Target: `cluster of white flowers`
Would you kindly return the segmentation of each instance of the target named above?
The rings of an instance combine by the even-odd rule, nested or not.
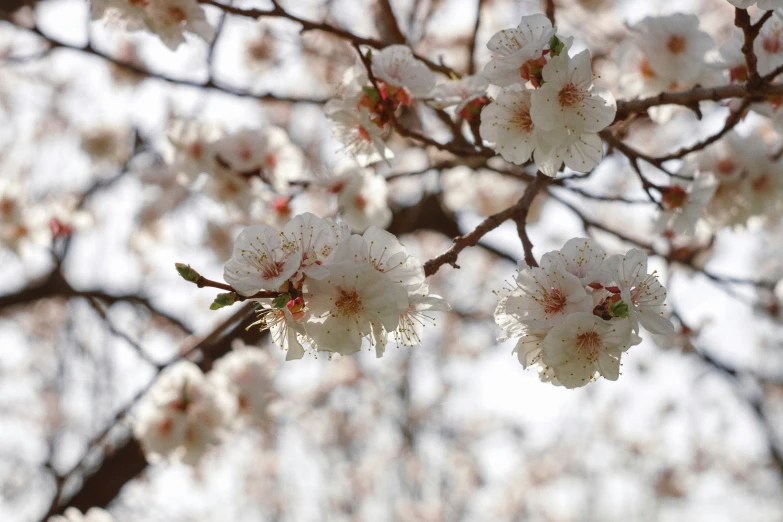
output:
[[[135,437],[139,440],[148,459],[152,461],[168,458],[179,460],[189,464],[197,463],[209,447],[219,442],[223,436],[226,423],[227,408],[221,401],[220,393],[196,365],[187,361],[181,361],[163,371],[159,378],[140,403],[133,427]]]
[[[484,108],[481,114],[480,134],[482,138],[492,143],[495,150],[506,160],[516,164],[523,164],[532,159],[540,170],[548,176],[555,176],[563,164],[576,171],[586,172],[596,167],[603,157],[602,141],[597,134],[613,122],[616,112],[616,102],[609,91],[594,86],[590,51],[585,50],[572,57],[568,53],[572,40],[559,37],[551,23],[544,15],[524,16],[517,28],[500,31],[491,38],[487,46],[494,54],[483,73],[490,83],[503,87],[497,99]]]
[[[148,460],[155,461],[163,459],[178,460],[192,465],[198,462],[210,447],[222,442],[233,432],[246,426],[266,427],[270,424],[277,398],[273,380],[276,367],[270,355],[261,349],[240,346],[219,360],[206,376],[197,365],[187,361],[179,361],[164,371],[140,403],[134,419],[133,432],[140,442]]]
[[[783,0],[728,0],[731,4],[738,8],[746,9],[747,8],[754,5],[760,9],[765,10],[772,10],[780,8],[783,8]]]
[[[629,43],[617,47],[617,54],[615,58],[621,72],[618,84],[621,90],[628,96],[645,95],[663,91],[676,91],[688,89],[697,85],[712,86],[721,83],[720,64],[707,61],[708,53],[716,48],[711,36],[699,28],[699,17],[691,14],[676,13],[664,16],[646,17],[631,28],[632,36]],[[670,117],[672,109],[665,106],[651,109],[650,115],[661,123]]]
[[[225,266],[224,279],[242,296],[251,297],[262,291],[281,292],[276,299],[259,299],[261,319],[256,324],[269,328],[275,343],[287,352],[287,360],[302,358],[305,352],[304,343],[313,350],[349,355],[360,350],[366,338],[380,358],[390,337],[403,345],[420,345],[423,325],[430,319],[427,312],[447,309],[446,303],[438,296],[429,294],[421,262],[409,253],[394,235],[374,226],[367,229],[363,235],[351,234],[346,226],[306,213],[293,218],[282,230],[266,225],[248,227],[237,237],[232,258]]]
[[[727,226],[743,226],[754,216],[769,218],[782,215],[783,209],[783,167],[780,160],[774,158],[774,150],[766,144],[764,138],[757,132],[744,137],[730,131],[724,139],[694,156],[684,167],[681,173],[687,176],[693,174],[695,178],[692,183],[682,180],[676,180],[679,185],[664,194],[664,204],[667,208],[659,222],[662,228],[680,234],[693,232],[695,223],[702,217],[714,230]]]
[[[156,34],[166,46],[175,50],[179,45],[185,42],[184,33],[190,33],[199,37],[206,41],[211,41],[214,36],[214,28],[208,23],[203,9],[196,0],[92,0],[92,20],[105,20],[117,23],[129,30],[137,31],[142,30]]]
[[[410,106],[414,99],[426,98],[435,85],[435,75],[424,63],[414,57],[411,49],[403,45],[393,45],[371,55],[373,73],[377,87],[371,83],[364,64],[356,64],[345,72],[338,97],[329,101],[325,108],[326,115],[333,121],[335,135],[353,155],[362,167],[383,160],[391,159],[393,155],[384,143],[391,131],[387,110],[397,112],[404,106]]]
[[[93,507],[83,514],[77,509],[72,507],[70,507],[65,510],[63,515],[56,515],[49,518],[48,522],[114,522],[114,518],[106,511],[100,508]]]
[[[501,297],[495,313],[496,322],[506,334],[501,339],[520,338],[514,350],[523,366],[536,368],[542,381],[573,388],[583,386],[600,375],[610,380],[618,379],[622,353],[642,341],[638,335],[641,326],[654,334],[666,334],[673,331],[673,326],[664,314],[666,292],[655,273],[647,273],[647,255],[639,249],[632,249],[625,255],[608,256],[594,240],[576,238],[567,242],[561,250],[542,255],[540,267],[530,267],[521,261],[514,284],[500,293]]]
[[[31,200],[27,191],[23,184],[14,179],[0,180],[0,247],[8,249],[19,255],[30,249],[40,249],[49,248],[55,239],[71,235],[75,229],[87,227],[92,223],[92,215],[77,208],[79,200],[74,194],[65,194],[56,198],[50,197],[37,201]]]

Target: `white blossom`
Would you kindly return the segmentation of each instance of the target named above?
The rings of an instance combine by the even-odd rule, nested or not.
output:
[[[613,123],[616,111],[616,102],[608,90],[592,86],[593,79],[590,52],[586,50],[579,53],[572,58],[563,52],[551,59],[543,69],[542,74],[546,84],[532,92],[530,115],[533,122],[540,129],[557,133],[557,142],[567,135],[585,133],[596,133]]]
[[[675,13],[667,16],[646,17],[633,27],[637,43],[643,52],[652,70],[658,75],[682,87],[692,86],[702,72],[706,53],[715,47],[713,39],[706,32],[699,30],[699,18],[692,14]]]
[[[541,14],[536,14],[523,17],[517,28],[503,30],[495,34],[489,41],[487,46],[492,53],[492,58],[485,67],[483,73],[490,83],[503,87],[518,83],[523,83],[528,79],[522,76],[523,67],[526,63],[536,61],[542,57],[556,31],[547,17]]]
[[[592,301],[577,277],[569,273],[558,258],[551,256],[541,260],[541,267],[528,267],[524,262],[520,262],[515,283],[498,306],[495,316],[507,314],[527,327],[538,329],[551,327],[567,315],[577,312],[587,312],[592,310]]]
[[[434,318],[428,313],[438,311],[447,311],[451,309],[442,297],[429,293],[429,285],[423,284],[414,290],[408,290],[408,309],[399,316],[399,323],[396,329],[391,334],[397,344],[411,347],[421,345],[423,337],[423,330],[427,323],[434,324]]]
[[[387,195],[388,191],[387,183],[384,177],[369,169],[359,169],[352,172],[338,193],[337,203],[341,218],[356,232],[362,232],[371,226],[386,227],[391,223],[392,213],[388,205]]]
[[[236,419],[241,424],[247,424],[265,426],[271,422],[270,405],[278,398],[274,386],[275,364],[267,351],[250,347],[243,347],[234,350],[217,361],[209,375],[216,385],[224,390],[233,400]]]
[[[583,286],[596,282],[600,283],[606,280],[607,274],[607,268],[605,262],[608,256],[595,240],[587,238],[575,238],[566,242],[560,251],[545,254],[542,259],[555,256],[561,261],[567,272],[577,277]]]
[[[571,389],[583,386],[595,378],[598,373],[608,380],[617,380],[620,372],[620,359],[623,351],[627,349],[632,341],[632,333],[628,320],[606,321],[590,313],[574,313],[552,328],[542,342],[541,359],[546,366],[551,367],[558,381],[567,388]]]
[[[482,138],[492,142],[496,151],[506,160],[519,165],[523,164],[531,158],[542,141],[538,127],[533,122],[531,115],[531,90],[512,88],[501,91],[497,98],[483,109],[481,116],[480,134]]]
[[[664,314],[667,292],[660,282],[655,272],[650,275],[647,271],[647,256],[642,250],[632,249],[624,256],[613,256],[609,261],[614,282],[621,291],[622,300],[629,305],[629,317],[631,325],[634,331],[638,331],[639,324],[652,333],[657,334],[664,334],[671,333],[674,329],[672,323]]]
[[[65,508],[64,515],[56,515],[49,518],[47,522],[114,522],[114,519],[110,513],[100,508],[96,507],[91,508],[83,514],[76,508],[71,507]]]
[[[408,298],[405,289],[369,264],[341,263],[330,267],[330,275],[322,280],[307,280],[304,291],[304,299],[312,319],[306,323],[307,335],[314,341],[318,350],[350,355],[360,350],[363,338],[369,338],[373,344],[377,343],[384,344],[387,333],[397,328],[400,316],[408,310]]]
[[[276,291],[300,269],[302,258],[302,251],[292,247],[285,239],[282,233],[269,225],[257,225],[246,228],[242,231],[235,242],[232,258],[226,264],[224,270],[224,279],[241,295],[250,296],[262,290],[269,290]]]
[[[385,145],[384,138],[389,132],[388,125],[379,125],[371,120],[369,111],[365,106],[358,109],[339,108],[327,115],[334,123],[333,131],[336,137],[354,157],[359,165],[363,167],[382,160],[388,160],[394,157],[393,153]]]
[[[133,426],[134,435],[140,442],[148,459],[152,461],[167,457],[179,459],[188,464],[195,464],[204,454],[208,448],[221,440],[226,420],[226,405],[219,396],[217,391],[195,364],[187,361],[181,361],[162,372],[156,382],[141,401]]]
[[[411,98],[422,98],[427,96],[435,85],[436,81],[434,74],[425,63],[414,57],[410,47],[403,45],[392,45],[372,54],[372,68],[374,76],[391,86],[405,89]]]
[[[429,104],[434,107],[442,109],[456,105],[455,112],[458,113],[464,109],[467,104],[486,95],[488,84],[487,78],[480,74],[463,77],[459,79],[449,80],[443,83],[437,84],[429,95]]]
[[[695,231],[695,225],[702,216],[705,207],[715,193],[716,187],[715,177],[708,173],[697,173],[692,183],[678,178],[673,178],[673,184],[666,188],[663,194],[663,201],[665,209],[658,218],[656,225],[657,229],[662,232],[669,231],[679,235],[692,235]]]
[[[184,33],[191,33],[209,42],[214,36],[214,29],[207,21],[203,8],[194,0],[93,0],[92,4],[92,20],[105,19],[119,24],[128,30],[143,30],[151,32],[157,35],[163,43],[173,50],[185,42]]]
[[[771,10],[781,8],[783,8],[783,0],[728,0],[731,4],[738,8],[745,9],[753,5],[763,10]]]

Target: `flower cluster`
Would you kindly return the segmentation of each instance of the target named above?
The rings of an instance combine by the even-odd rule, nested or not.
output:
[[[70,507],[65,510],[63,515],[57,515],[50,517],[48,522],[114,522],[114,518],[106,511],[100,508],[93,507],[83,514],[77,509],[73,507]]]
[[[542,381],[573,388],[583,386],[600,375],[609,380],[616,380],[619,375],[621,354],[642,340],[638,337],[640,326],[657,335],[673,332],[673,326],[664,315],[666,292],[655,273],[647,273],[647,255],[636,248],[623,255],[608,256],[594,240],[577,238],[567,242],[561,250],[544,254],[539,267],[530,267],[521,261],[514,283],[502,292],[495,314],[496,322],[506,334],[501,339],[520,338],[514,350],[523,366],[536,368]]]
[[[377,227],[369,227],[363,235],[351,234],[347,227],[307,213],[294,217],[282,230],[266,225],[248,227],[237,237],[232,257],[225,266],[224,278],[240,295],[252,298],[262,291],[280,292],[275,299],[258,299],[261,305],[259,325],[270,330],[274,342],[287,352],[287,360],[302,358],[305,352],[304,343],[313,350],[350,355],[360,350],[365,339],[375,348],[378,358],[382,355],[390,337],[400,344],[411,346],[421,344],[421,328],[430,318],[426,312],[446,309],[446,303],[438,296],[430,295],[421,262],[409,253],[395,236]]]
[[[203,9],[196,0],[92,0],[92,20],[105,20],[118,23],[130,30],[143,30],[157,35],[165,45],[172,49],[176,49],[181,44],[185,42],[184,33],[191,33],[207,41],[211,41],[215,32],[213,27],[208,23]]]
[[[372,70],[375,82],[371,82],[363,64],[356,64],[345,72],[338,98],[330,100],[325,107],[326,115],[333,121],[335,135],[353,155],[361,166],[392,158],[393,154],[386,147],[385,140],[391,132],[390,113],[398,113],[403,107],[410,106],[414,99],[426,98],[435,85],[435,76],[426,64],[415,58],[411,49],[403,45],[391,45],[376,53],[371,54]]]
[[[620,69],[621,73],[618,83],[621,90],[628,96],[645,95],[663,91],[677,91],[687,89],[697,85],[710,86],[720,83],[720,64],[707,62],[707,53],[715,48],[715,44],[711,36],[699,28],[699,18],[690,14],[676,13],[670,15],[645,18],[630,28],[632,33],[630,41],[625,45],[618,46],[615,59]],[[663,106],[650,111],[651,116],[663,124],[670,116],[672,108]]]
[[[714,231],[726,226],[736,227],[746,225],[751,217],[779,217],[783,211],[783,204],[780,196],[783,191],[783,167],[761,135],[756,133],[744,137],[730,131],[723,140],[705,149],[686,163],[679,174],[686,178],[693,177],[693,181],[674,177],[673,184],[662,191],[664,209],[657,223],[658,229],[664,233],[678,235],[690,235],[694,233],[696,225],[702,218]]]
[[[197,463],[210,447],[222,442],[233,431],[246,426],[266,427],[270,424],[277,395],[273,386],[275,367],[268,353],[256,348],[238,347],[218,361],[206,376],[197,365],[187,361],[180,361],[165,370],[140,402],[134,421],[133,430],[149,461],[155,461],[165,458],[184,462],[191,465]]]
[[[545,15],[524,16],[517,28],[500,31],[489,40],[488,47],[494,56],[486,66],[483,73],[490,83],[503,87],[497,98],[482,110],[480,132],[482,138],[493,143],[494,148],[505,160],[521,165],[532,159],[544,174],[554,177],[563,164],[576,171],[586,172],[597,166],[603,156],[602,143],[598,133],[613,122],[616,112],[616,102],[609,91],[594,86],[590,51],[585,50],[571,57],[568,53],[571,39],[560,38]]]

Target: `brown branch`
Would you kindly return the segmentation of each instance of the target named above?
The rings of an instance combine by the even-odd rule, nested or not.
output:
[[[459,156],[469,156],[469,155],[490,157],[494,155],[494,151],[483,148],[477,151],[474,147],[462,145],[454,140],[448,143],[441,143],[421,133],[407,128],[400,124],[394,110],[385,99],[380,102],[385,115],[393,129],[399,134],[404,137],[412,139]],[[367,72],[369,80],[377,92],[382,92],[372,70],[372,65],[369,59],[361,50],[358,44],[354,43],[354,47]]]
[[[222,4],[213,0],[198,0],[202,4],[214,6],[228,13],[243,17],[255,19],[267,17],[285,18],[295,22],[302,26],[301,32],[315,30],[325,32],[350,42],[355,46],[364,45],[378,49],[386,48],[389,43],[373,38],[361,37],[343,29],[325,22],[315,22],[301,18],[285,10],[277,3],[273,3],[273,8],[269,10],[253,9],[244,9]],[[413,54],[432,70],[450,76],[459,77],[458,73],[449,67],[439,64],[419,55]]]
[[[735,8],[735,26],[742,30],[744,39],[741,50],[745,58],[747,71],[747,84],[751,87],[757,87],[762,84],[762,79],[759,75],[757,67],[757,58],[754,51],[754,42],[760,31],[763,25],[772,15],[774,11],[767,11],[756,24],[751,24],[750,15],[746,9]]]
[[[485,0],[477,0],[476,15],[475,22],[468,47],[468,52],[467,72],[469,76],[476,72],[476,66],[475,55],[476,51],[477,37],[480,27],[481,21],[482,5]]]
[[[724,125],[720,131],[709,137],[691,146],[681,148],[676,151],[666,155],[654,158],[660,162],[676,159],[681,159],[690,154],[701,150],[718,141],[740,123],[746,110],[752,101],[745,99],[737,110],[731,112],[727,118]]]
[[[522,197],[512,206],[498,213],[488,217],[471,232],[465,235],[454,238],[452,246],[444,253],[424,263],[425,276],[429,277],[437,272],[442,265],[449,264],[455,268],[459,268],[456,262],[461,251],[469,247],[476,246],[481,238],[501,225],[505,221],[522,215],[526,216],[530,206],[537,191],[549,182],[548,178],[540,175],[526,189]],[[528,256],[527,248],[533,249],[529,241],[526,247],[526,259]],[[528,255],[532,260],[532,252]]]
[[[554,27],[555,23],[555,0],[544,0],[545,14]]]
[[[729,84],[721,86],[708,88],[702,87],[695,87],[686,91],[672,92],[665,92],[652,96],[627,100],[618,100],[615,122],[618,122],[633,114],[645,114],[649,108],[664,105],[677,105],[691,107],[695,104],[702,101],[719,101],[734,98],[743,98],[761,102],[766,97],[783,96],[783,84],[762,84],[757,87],[740,84]]]
[[[236,293],[236,302],[244,301],[250,299],[275,298],[282,294],[281,292],[264,290],[258,292],[250,296],[244,296],[240,294],[230,285],[206,278],[200,275],[196,281],[193,281],[199,288],[210,287]]]
[[[151,79],[161,80],[173,85],[179,85],[201,89],[217,91],[239,97],[256,99],[263,101],[293,103],[302,102],[320,104],[324,104],[327,100],[323,98],[301,97],[289,96],[266,93],[259,94],[218,83],[210,76],[207,81],[201,82],[180,78],[171,77],[159,72],[155,72],[135,64],[123,61],[103,51],[96,48],[90,43],[81,46],[59,41],[45,34],[37,26],[29,27],[18,25],[15,27],[34,33],[44,40],[50,47],[49,51],[53,49],[63,49],[82,53],[100,58],[123,69],[139,74]]]
[[[101,290],[78,290],[73,288],[58,272],[51,274],[41,283],[30,285],[10,294],[0,296],[0,309],[26,305],[44,299],[58,297],[69,298],[79,298],[96,299],[109,305],[119,302],[126,302],[144,308],[154,315],[159,317],[175,325],[186,333],[191,333],[191,329],[179,319],[159,309],[147,298],[137,294],[110,294]]]
[[[145,386],[121,409],[117,412],[107,425],[88,442],[86,454],[73,468],[63,475],[54,476],[59,487],[48,512],[40,521],[45,522],[52,514],[61,514],[70,506],[86,512],[90,507],[106,507],[117,495],[124,485],[146,469],[147,463],[140,445],[127,430],[119,443],[110,447],[104,447],[109,434],[114,432],[132,409],[157,380],[157,375]],[[258,329],[246,330],[243,324],[253,316],[255,306],[248,304],[217,326],[206,336],[195,341],[186,341],[181,348],[180,354],[161,367],[161,371],[185,358],[189,358],[198,352],[203,356],[196,364],[204,371],[209,371],[213,361],[229,352],[234,339],[239,338],[249,344],[254,344],[260,341],[265,334]],[[77,474],[82,475],[82,482],[76,492],[65,501],[61,501],[62,487]],[[88,467],[93,460],[94,452],[104,450],[103,462],[89,474]]]
[[[388,27],[393,42],[399,44],[407,44],[407,39],[401,30],[399,24],[389,0],[379,0],[379,7],[382,15]]]

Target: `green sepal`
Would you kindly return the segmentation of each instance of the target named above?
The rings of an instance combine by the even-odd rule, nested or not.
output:
[[[550,40],[549,44],[550,52],[551,56],[558,56],[562,52],[566,45],[555,35],[553,35]]]
[[[613,317],[624,318],[628,318],[629,309],[627,304],[624,301],[620,300],[609,304],[608,314]]]
[[[276,297],[272,302],[273,308],[280,309],[284,308],[291,299],[291,295],[285,293]]]
[[[187,281],[195,283],[201,278],[200,274],[193,269],[188,265],[180,263],[175,263],[175,267],[180,276]]]
[[[236,301],[238,295],[234,292],[230,292],[226,293],[222,293],[218,294],[213,302],[210,306],[210,310],[217,310],[227,306],[232,306]]]
[[[369,86],[362,87],[362,91],[375,105],[381,101],[381,96],[379,92],[373,87]]]

